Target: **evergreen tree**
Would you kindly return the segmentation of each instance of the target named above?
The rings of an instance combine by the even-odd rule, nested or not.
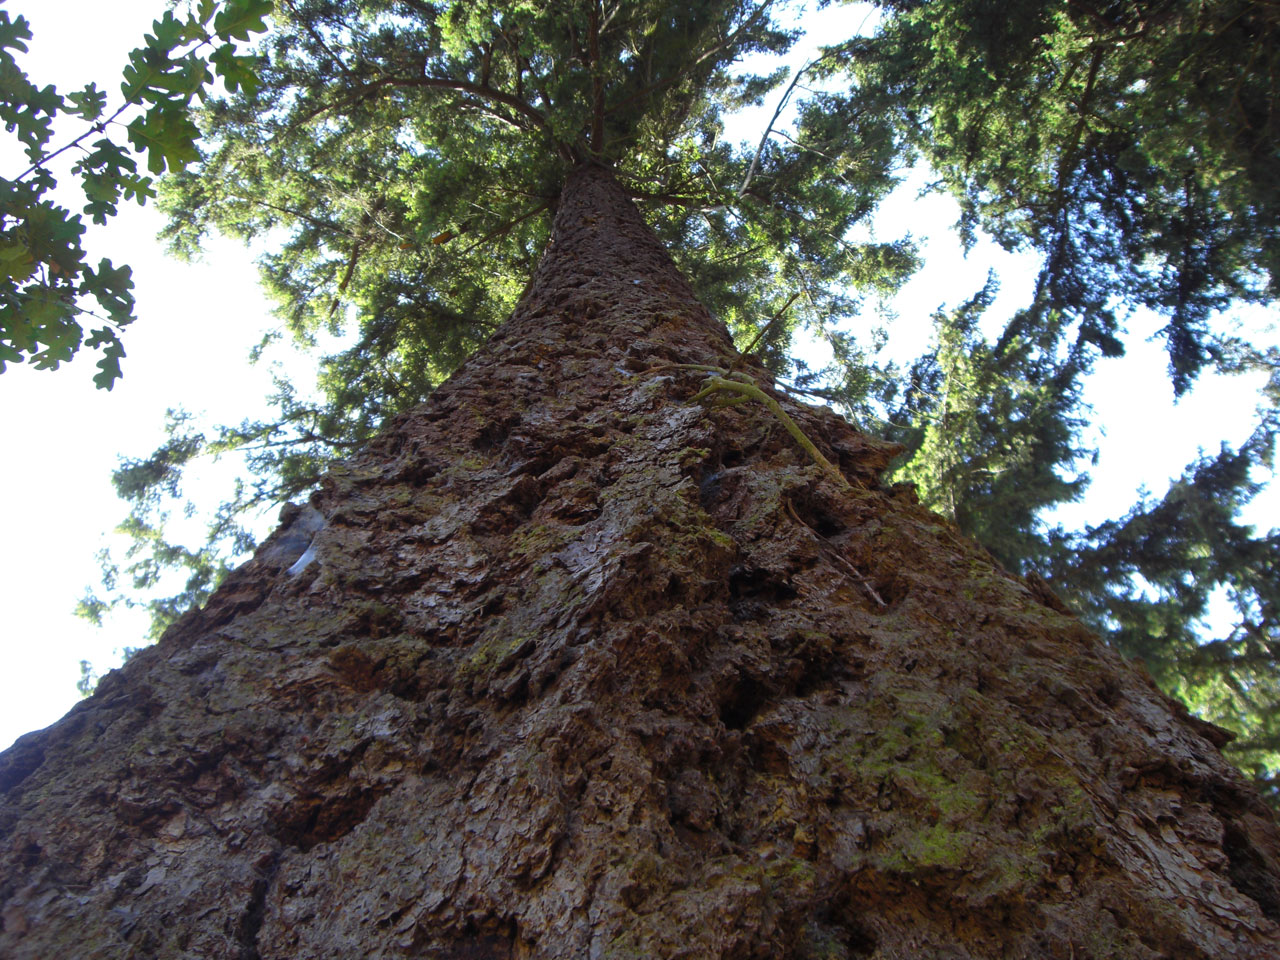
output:
[[[866,188],[828,176],[840,143],[801,138],[794,152],[722,153],[694,132],[731,50],[780,41],[756,6],[494,7],[324,1],[285,6],[293,41],[273,50],[259,122],[234,102],[214,111],[216,152],[174,195],[180,241],[209,223],[315,232],[310,247],[293,242],[270,264],[289,317],[304,335],[352,306],[394,370],[406,273],[392,251],[416,242],[425,254],[479,230],[495,277],[542,252],[510,316],[453,375],[322,476],[308,504],[285,507],[280,528],[197,609],[190,609],[65,719],[0,755],[0,949],[6,956],[377,957],[532,957],[1178,956],[1269,960],[1280,924],[1280,827],[1253,790],[1217,752],[1225,732],[1192,717],[1069,615],[1043,586],[1008,573],[945,521],[878,479],[896,448],[789,396],[696,297],[662,242],[683,237],[711,256],[754,238],[763,257],[724,261],[698,279],[721,310],[742,302],[756,280],[795,281],[810,310],[831,309],[857,272],[900,251],[846,248],[843,232],[889,183],[884,170]],[[1005,408],[1034,410],[1041,340],[984,349],[971,321],[981,299],[940,324],[944,408],[961,422]],[[845,100],[827,97],[809,116],[813,134],[836,138]],[[978,375],[1014,383],[986,409],[960,382]],[[422,268],[426,304],[448,301],[452,272]],[[417,159],[443,223],[396,172]],[[294,176],[316,212],[286,206],[268,184]],[[532,233],[530,202],[555,208],[550,234]],[[173,456],[151,462],[151,489],[175,480]],[[354,405],[335,438],[357,442],[364,408]],[[763,340],[787,301],[753,313]],[[653,231],[632,200],[658,204]]]
[[[1255,435],[1239,449],[1190,465],[1159,504],[1137,503],[1128,517],[1073,533],[1045,526],[1045,511],[1077,497],[1088,479],[1087,412],[1081,405],[1082,378],[1124,351],[1124,317],[1139,307],[1162,313],[1172,387],[1180,396],[1207,364],[1226,372],[1275,370],[1274,350],[1233,335],[1222,314],[1235,304],[1272,301],[1276,292],[1279,209],[1273,170],[1280,140],[1274,111],[1280,27],[1273,8],[1248,2],[1095,4],[1078,0],[889,2],[876,36],[851,43],[836,59],[856,80],[853,96],[859,112],[892,124],[901,151],[923,158],[961,205],[960,230],[970,243],[981,228],[1009,249],[1034,249],[1043,259],[1033,298],[989,344],[976,330],[989,290],[938,321],[936,343],[905,377],[890,371],[860,372],[830,394],[854,411],[867,406],[868,389],[880,379],[878,411],[908,448],[898,476],[917,483],[925,502],[952,518],[1012,569],[1049,576],[1054,588],[1127,655],[1143,657],[1167,685],[1204,714],[1243,733],[1233,755],[1267,779],[1280,765],[1273,728],[1279,667],[1265,571],[1280,562],[1275,531],[1254,532],[1239,522],[1239,513],[1258,491],[1257,476],[1272,465],[1276,418],[1274,380]],[[1229,636],[1214,637],[1203,622],[1210,595],[1226,588],[1237,618]],[[1224,654],[1245,644],[1247,658]]]
[[[544,242],[562,164],[590,156],[614,164],[707,304],[747,341],[763,326],[762,355],[781,372],[794,324],[807,319],[833,339],[842,368],[821,392],[864,422],[873,413],[906,448],[897,474],[1011,569],[1041,575],[1127,654],[1138,656],[1207,716],[1241,731],[1265,729],[1273,703],[1254,676],[1235,673],[1236,658],[1205,658],[1202,615],[1213,587],[1251,579],[1249,559],[1276,549],[1271,532],[1183,542],[1180,556],[1216,555],[1193,605],[1136,574],[1134,564],[1099,567],[1120,521],[1073,533],[1046,527],[1045,511],[1079,496],[1089,481],[1081,384],[1100,360],[1123,353],[1123,315],[1138,306],[1163,311],[1173,387],[1183,392],[1206,362],[1228,371],[1274,364],[1266,352],[1219,329],[1216,310],[1273,295],[1274,197],[1266,160],[1274,151],[1270,54],[1274,19],[1261,7],[1221,4],[1096,9],[1079,3],[933,3],[885,4],[878,34],[832,46],[785,90],[787,100],[805,78],[855,77],[849,95],[819,94],[801,104],[794,140],[766,135],[754,152],[721,142],[721,112],[778,91],[781,76],[732,79],[727,68],[743,52],[784,49],[788,39],[753,5],[708,8],[680,25],[642,4],[597,14],[598,69],[586,78],[572,67],[592,62],[591,17],[579,9],[527,11],[384,4],[289,4],[282,7],[261,83],[211,107],[204,118],[211,146],[200,166],[169,182],[170,241],[191,254],[208,228],[283,240],[263,265],[290,334],[306,343],[322,331],[349,329],[349,347],[324,361],[318,400],[283,380],[275,398],[278,416],[208,434],[176,410],[165,447],[120,468],[115,486],[134,509],[122,529],[134,539],[122,568],[106,562],[107,603],[90,595],[81,611],[97,619],[113,601],[150,605],[154,636],[209,593],[253,542],[243,516],[313,489],[329,460],[359,448],[387,417],[414,407],[490,333],[515,302]],[[844,238],[890,188],[897,163],[917,152],[962,202],[962,231],[987,230],[1007,246],[1037,248],[1045,257],[1033,301],[989,341],[977,329],[993,288],[937,318],[937,343],[904,373],[878,368],[838,330],[865,292],[890,292],[914,264],[906,244],[852,244]],[[165,522],[184,467],[196,457],[241,453],[252,477],[216,513],[206,544],[174,543]],[[1266,736],[1246,735],[1234,754],[1266,778],[1280,760]],[[1102,583],[1136,624],[1161,622],[1158,645],[1100,612]],[[1239,454],[1270,463],[1272,415]],[[1250,697],[1201,697],[1177,677],[1191,675]],[[1274,633],[1240,602],[1232,635]],[[1225,499],[1237,514],[1257,490],[1249,477]],[[1207,476],[1194,463],[1168,496],[1186,504],[1183,487]],[[1153,538],[1109,550],[1156,549]],[[688,42],[692,60],[672,53]]]
[[[513,316],[429,398],[328,473],[309,504],[284,510],[281,528],[216,591],[52,728],[24,737],[0,758],[0,952],[16,960],[68,955],[231,957],[739,958],[1052,956],[1270,960],[1280,928],[1280,825],[1216,747],[1224,732],[1193,718],[1034,587],[1005,572],[951,524],[877,482],[895,447],[858,433],[832,412],[792,402],[699,302],[610,169],[587,159],[566,173],[549,246]]]
[[[827,323],[848,315],[863,294],[891,291],[915,265],[907,243],[854,243],[845,238],[893,186],[893,141],[887,124],[864,121],[840,95],[822,94],[802,104],[793,141],[767,137],[750,152],[721,138],[723,112],[759,100],[785,77],[734,76],[733,62],[752,52],[784,50],[792,37],[770,24],[770,3],[706,3],[677,18],[666,3],[627,3],[591,14],[591,4],[548,5],[288,2],[278,8],[260,83],[204,113],[208,143],[202,163],[169,181],[163,202],[173,217],[168,236],[178,251],[192,254],[207,229],[282,240],[264,260],[262,273],[290,333],[304,342],[350,325],[350,347],[323,361],[317,402],[283,381],[274,399],[279,416],[206,434],[179,410],[169,424],[171,440],[150,456],[123,464],[115,488],[134,510],[123,528],[134,540],[122,570],[108,563],[107,586],[128,585],[127,603],[157,586],[174,566],[185,572],[179,591],[148,600],[157,637],[179,612],[202,601],[249,539],[240,519],[248,512],[312,490],[327,463],[365,442],[388,417],[415,407],[513,308],[546,242],[551,212],[567,164],[591,158],[610,165],[646,210],[705,304],[746,341],[769,326],[760,349],[776,370],[785,368],[789,332],[801,319]],[[207,545],[176,544],[165,535],[166,503],[191,459],[243,450],[254,479],[217,512]],[[107,603],[91,596],[80,607],[91,618],[101,617]]]
[[[134,508],[122,529],[134,539],[122,566],[106,561],[107,602],[89,595],[80,609],[98,619],[112,602],[147,603],[155,636],[212,590],[253,542],[244,515],[312,490],[330,459],[358,449],[387,417],[414,407],[492,331],[516,300],[544,242],[560,164],[590,155],[614,163],[705,302],[746,341],[766,326],[760,350],[775,371],[786,370],[789,336],[801,318],[827,333],[837,349],[837,384],[818,391],[907,446],[897,474],[1011,569],[1041,575],[1127,654],[1140,657],[1207,716],[1241,731],[1264,729],[1272,700],[1194,696],[1178,678],[1190,671],[1225,689],[1265,690],[1223,658],[1204,659],[1202,614],[1213,586],[1250,576],[1243,557],[1275,549],[1272,534],[1248,535],[1250,551],[1208,537],[1179,549],[1217,554],[1197,604],[1183,604],[1124,565],[1095,569],[1118,522],[1072,533],[1046,527],[1046,510],[1079,497],[1089,480],[1081,384],[1100,360],[1123,353],[1123,314],[1138,306],[1164,311],[1173,383],[1182,392],[1207,361],[1228,370],[1270,365],[1267,353],[1214,327],[1214,311],[1232,303],[1271,297],[1270,137],[1269,13],[1229,5],[1100,11],[1076,4],[884,4],[877,36],[837,44],[793,79],[784,101],[808,78],[856,77],[848,96],[822,93],[801,104],[794,139],[765,135],[756,151],[721,142],[721,111],[777,93],[781,75],[732,79],[726,68],[744,51],[782,49],[788,40],[749,5],[709,9],[680,26],[637,4],[599,16],[600,86],[565,66],[590,62],[591,18],[579,10],[521,12],[371,4],[292,4],[282,7],[261,83],[206,112],[211,148],[200,166],[169,182],[170,241],[191,254],[208,228],[283,240],[263,265],[290,334],[306,343],[322,332],[348,328],[348,348],[324,361],[318,400],[281,380],[275,417],[209,433],[175,410],[166,446],[118,470],[116,489]],[[905,372],[877,368],[840,330],[864,292],[890,292],[914,263],[905,244],[851,244],[844,238],[890,188],[897,163],[913,151],[923,156],[962,202],[964,232],[986,229],[1009,247],[1032,246],[1045,256],[1033,301],[988,342],[977,327],[994,288],[937,318],[937,343]],[[192,459],[239,452],[251,476],[215,514],[206,544],[176,543],[167,532],[167,510]],[[1154,643],[1103,615],[1095,599],[1103,583],[1138,623],[1181,619]],[[1267,738],[1249,735],[1233,750],[1263,778],[1280,760]],[[1245,450],[1256,466],[1269,463],[1272,430],[1264,424]],[[1227,84],[1224,63],[1248,41],[1248,67]],[[1257,490],[1251,479],[1229,499],[1237,514]],[[1236,635],[1257,621],[1237,603]],[[671,52],[687,41],[696,52],[687,63]]]

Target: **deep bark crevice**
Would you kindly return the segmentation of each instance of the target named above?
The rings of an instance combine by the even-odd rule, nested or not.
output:
[[[1228,859],[1228,875],[1234,887],[1257,902],[1263,914],[1275,921],[1280,922],[1280,884],[1273,870],[1269,869],[1266,856],[1255,847],[1249,837],[1234,823],[1229,822],[1224,825],[1223,849]]]
[[[277,851],[269,857],[268,861],[254,880],[249,902],[242,916],[236,935],[241,947],[238,960],[263,960],[258,945],[258,937],[265,919],[267,894],[278,870],[280,855]]]

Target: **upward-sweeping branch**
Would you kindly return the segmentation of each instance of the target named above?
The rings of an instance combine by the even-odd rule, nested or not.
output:
[[[544,115],[519,97],[488,86],[453,78],[428,76],[416,77],[386,76],[365,84],[338,100],[320,104],[302,115],[295,122],[305,124],[322,114],[336,109],[349,110],[356,105],[376,98],[389,88],[421,88],[438,89],[466,95],[482,103],[500,104],[511,108],[521,117],[526,118],[533,126],[549,136],[556,151],[567,163],[577,161],[577,151],[570,145],[556,137],[548,120]],[[497,113],[498,118],[511,122],[510,118]]]
[[[600,17],[600,0],[591,0],[589,19],[589,66],[592,82],[593,93],[591,117],[590,150],[593,156],[600,157],[603,152],[604,86],[599,41]]]
[[[505,93],[494,88],[452,78],[425,76],[421,77],[390,77],[382,78],[369,85],[370,90],[387,86],[443,89],[468,94],[483,100],[490,101],[508,106],[531,121],[541,130],[551,134],[551,125],[545,116],[515,95]],[[562,146],[561,142],[556,140],[557,146]]]
[[[608,107],[604,112],[605,116],[617,114],[632,107],[671,85],[692,75],[696,69],[718,54],[730,48],[752,29],[764,21],[771,6],[771,0],[761,4],[752,15],[743,22],[734,32],[695,56],[690,57],[686,65],[680,70],[659,81],[648,85],[639,91]]]

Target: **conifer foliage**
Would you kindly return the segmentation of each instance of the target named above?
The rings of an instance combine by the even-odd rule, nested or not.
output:
[[[1158,256],[1173,219],[1124,222],[1146,250],[1100,302],[1066,296],[1094,248],[1075,244],[1067,182],[1091,127],[1075,122],[1053,169],[1053,223],[1019,236],[1047,258],[1035,299],[995,336],[980,324],[996,285],[936,317],[937,345],[898,380],[846,334],[834,337],[845,370],[831,398],[889,417],[888,442],[774,385],[797,321],[836,333],[864,295],[894,288],[914,262],[907,244],[851,241],[892,185],[904,153],[943,143],[875,64],[914,49],[897,31],[918,15],[991,16],[990,5],[894,4],[875,39],[837,41],[793,79],[734,75],[739,56],[788,46],[767,1],[431,3],[420,0],[281,0],[254,82],[207,106],[201,158],[169,183],[170,240],[189,252],[211,228],[266,242],[264,268],[286,331],[303,342],[346,328],[351,344],[326,362],[317,400],[282,384],[278,418],[205,435],[181,414],[166,448],[121,468],[117,485],[134,501],[134,588],[158,588],[173,564],[193,572],[183,591],[152,607],[166,632],[55,726],[26,736],[0,758],[0,940],[16,956],[87,955],[559,957],[1172,956],[1269,960],[1280,916],[1280,837],[1273,814],[1218,750],[1232,735],[1189,714],[1064,607],[1047,576],[1121,647],[1157,650],[1156,671],[1214,717],[1235,711],[1264,770],[1273,729],[1253,716],[1274,694],[1276,543],[1237,524],[1276,433],[1271,412],[1245,447],[1202,459],[1165,498],[1082,535],[1040,530],[1042,512],[1081,490],[1082,377],[1123,345],[1119,298],[1167,309],[1175,388],[1207,362],[1257,369],[1272,358],[1254,345],[1211,335],[1213,296],[1267,296],[1228,261],[1204,284],[1168,260],[1184,298],[1161,304]],[[219,512],[212,545],[190,550],[165,539],[165,509],[194,456],[252,449],[259,478]],[[843,93],[812,91],[789,130],[742,147],[722,141],[722,111],[847,71],[859,81]],[[242,547],[237,516],[253,504],[308,492],[264,544],[220,584],[219,536]],[[1035,220],[1042,194],[971,194],[959,173],[971,226]],[[1206,645],[1191,630],[1215,583],[1229,588],[1243,627]],[[990,545],[989,554],[884,474],[900,448],[903,473],[933,505]],[[932,117],[983,105],[972,96],[919,108]],[[1104,72],[1091,54],[1078,106],[1086,105]],[[1223,204],[1223,238],[1244,214]]]
[[[1213,322],[1215,313],[1234,301],[1271,299],[1280,279],[1280,201],[1273,173],[1280,128],[1276,111],[1280,81],[1280,15],[1274,6],[1241,0],[1092,3],[1087,0],[1033,0],[1003,4],[987,0],[886,0],[886,23],[876,37],[853,45],[846,63],[857,79],[858,108],[892,118],[904,146],[919,151],[961,201],[967,237],[980,227],[1008,246],[1033,246],[1045,255],[1034,311],[1066,311],[1080,326],[1080,336],[1108,356],[1122,351],[1118,325],[1127,306],[1141,305],[1163,312],[1172,381],[1181,394],[1205,365],[1221,357],[1223,344]]]
[[[970,244],[981,229],[1009,249],[1033,249],[1043,258],[1033,300],[988,341],[978,326],[992,288],[938,319],[935,345],[903,378],[884,373],[890,433],[909,446],[899,476],[918,483],[923,497],[1015,570],[1040,573],[1124,653],[1145,658],[1164,683],[1197,709],[1241,733],[1233,755],[1266,779],[1280,764],[1274,719],[1279,710],[1280,636],[1273,588],[1280,549],[1275,531],[1255,531],[1239,519],[1272,464],[1276,433],[1276,349],[1236,336],[1224,311],[1239,304],[1273,302],[1280,273],[1280,209],[1273,172],[1280,145],[1279,99],[1280,19],[1272,6],[1241,1],[1097,4],[1079,0],[889,2],[877,35],[851,43],[840,62],[852,78],[856,108],[893,126],[900,152],[922,158],[961,204],[960,230]],[[1125,320],[1138,308],[1161,314],[1172,389],[1181,396],[1203,369],[1269,374],[1256,430],[1246,443],[1192,463],[1162,498],[1136,503],[1128,515],[1077,533],[1045,526],[1045,510],[1078,498],[1089,481],[1088,410],[1082,404],[1082,378],[1125,352]],[[1207,632],[1204,620],[1215,590],[1228,601],[1235,623],[1223,637]],[[856,407],[864,394],[845,392],[845,402]]]

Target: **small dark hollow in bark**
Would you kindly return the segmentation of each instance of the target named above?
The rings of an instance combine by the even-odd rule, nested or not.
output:
[[[730,730],[743,730],[748,726],[771,696],[771,692],[767,686],[758,679],[749,675],[739,674],[720,704],[719,715],[726,728]]]
[[[275,835],[278,840],[305,853],[320,843],[332,842],[348,834],[363,821],[382,792],[375,789],[364,789],[335,797],[298,802],[285,811],[277,823]]]
[[[846,530],[847,524],[833,512],[828,510],[820,498],[811,494],[797,496],[793,503],[797,516],[811,529],[821,537],[829,539],[837,536]]]
[[[1230,821],[1226,821],[1222,847],[1228,858],[1228,874],[1234,887],[1257,902],[1263,913],[1271,919],[1280,921],[1280,890],[1272,874],[1268,871],[1264,858],[1252,845],[1244,834]]]
[[[796,590],[769,571],[754,568],[736,567],[730,572],[729,587],[731,600],[755,600],[771,604],[782,604],[793,600],[797,595]]]

